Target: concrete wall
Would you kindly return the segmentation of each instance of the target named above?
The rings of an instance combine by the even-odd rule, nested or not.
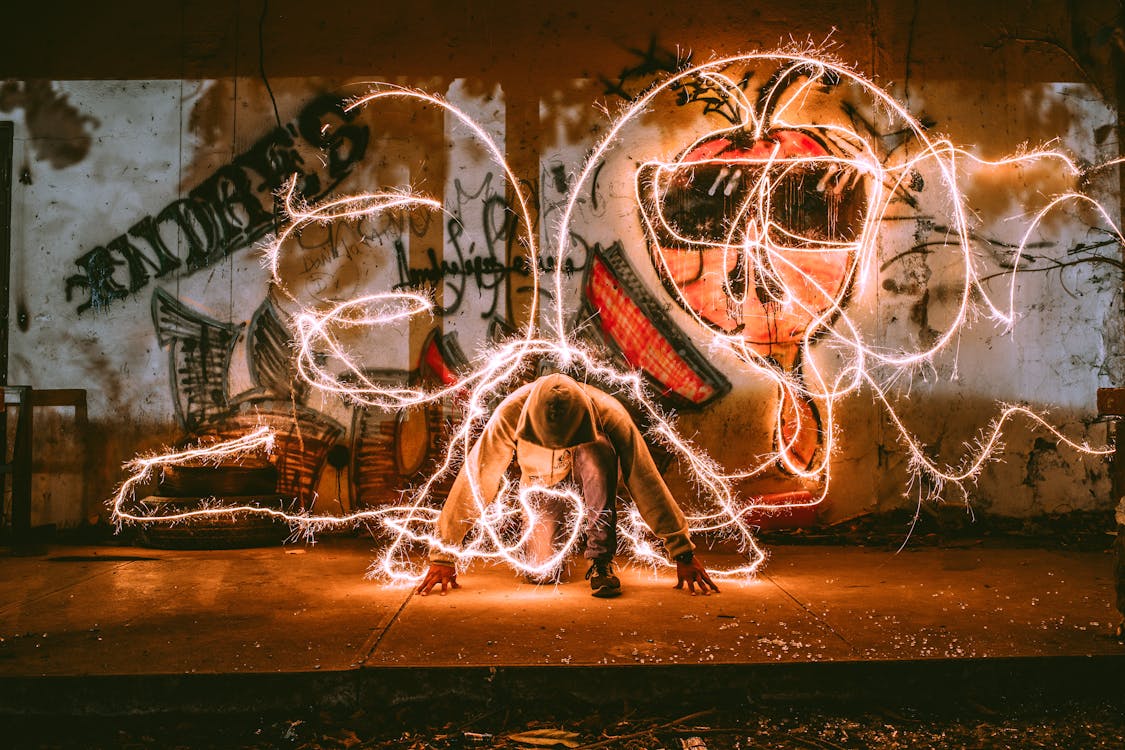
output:
[[[442,315],[348,343],[377,377],[424,380],[440,377],[425,354],[435,350],[451,366],[482,351],[491,321],[518,323],[527,297],[501,175],[461,125],[431,109],[398,104],[344,115],[340,104],[374,79],[418,86],[456,102],[503,145],[514,168],[535,189],[540,236],[547,241],[577,166],[609,122],[599,103],[614,111],[656,77],[678,45],[699,59],[777,45],[807,33],[819,41],[835,26],[833,53],[885,87],[930,127],[983,159],[1050,142],[1088,165],[1119,154],[1113,31],[1121,16],[1113,4],[933,8],[919,3],[760,6],[703,3],[690,21],[640,3],[539,12],[501,6],[456,12],[426,5],[368,11],[330,3],[320,19],[293,3],[270,3],[258,44],[259,8],[186,2],[163,19],[126,2],[104,16],[78,9],[63,33],[26,18],[1,61],[0,117],[15,122],[10,382],[90,391],[86,505],[71,479],[42,473],[36,481],[37,522],[75,523],[97,517],[125,459],[192,434],[229,435],[258,418],[299,425],[302,445],[293,449],[297,489],[320,492],[320,510],[381,502],[412,479],[436,446],[449,409],[397,416],[362,410],[292,387],[285,361],[285,328],[295,303],[271,288],[256,245],[273,229],[271,192],[289,171],[299,171],[312,198],[405,185],[442,198],[449,216],[410,214],[312,229],[288,246],[281,273],[300,303],[313,304],[408,283],[435,291]],[[1086,262],[1018,277],[1016,303],[1022,315],[1013,335],[980,318],[931,364],[899,373],[891,393],[905,422],[937,457],[954,462],[1004,402],[1051,410],[1051,421],[1076,440],[1103,443],[1107,429],[1092,414],[1096,387],[1123,384],[1121,271],[1107,264]],[[674,156],[714,124],[714,117],[669,95],[624,133],[579,212],[566,305],[576,320],[591,248],[619,243],[642,291],[667,314],[661,330],[683,338],[730,391],[694,409],[679,402],[681,429],[732,470],[771,448],[777,389],[729,354],[712,351],[705,332],[669,300],[649,260],[631,183],[637,162]],[[879,265],[851,291],[847,309],[873,347],[910,350],[927,344],[958,309],[959,264],[938,245],[953,207],[936,170],[924,166],[901,219],[878,228]],[[1007,431],[1003,461],[986,469],[972,495],[976,509],[1014,516],[1111,506],[1105,460],[1079,456],[1018,422]],[[868,391],[841,401],[826,521],[909,504],[905,455]],[[1003,270],[1007,250],[1051,195],[1079,185],[1052,166],[980,168],[965,164],[961,175],[980,264]],[[1107,222],[1087,211],[1056,212],[1035,236],[1041,266],[1088,256]],[[863,90],[841,87],[810,109],[817,121],[891,122]],[[1120,221],[1120,181],[1114,169],[1080,186]],[[495,260],[482,273],[431,274],[436,261]],[[776,472],[743,488],[748,493],[800,484]],[[65,413],[43,435],[67,454]],[[351,458],[339,471],[326,463],[333,445],[346,446]],[[673,464],[667,475],[681,497],[691,493]],[[873,138],[891,161],[896,140]],[[256,71],[265,66],[275,102]],[[1044,28],[1067,50],[1042,42]],[[817,356],[832,360],[832,347],[820,343]]]

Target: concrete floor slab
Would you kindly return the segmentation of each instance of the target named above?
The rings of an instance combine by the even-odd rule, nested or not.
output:
[[[117,550],[92,549],[82,551],[90,554],[60,554],[46,559],[63,558],[60,565],[43,565],[44,557],[11,557],[4,560],[3,574],[0,578],[0,616],[16,607],[24,606],[39,599],[48,597],[87,579],[107,574],[138,557],[137,550],[127,550],[119,554]],[[146,549],[139,552],[148,557]]]
[[[776,549],[764,575],[851,644],[854,658],[867,659],[1014,657],[1049,654],[1058,656],[1125,653],[1120,643],[1108,635],[1112,625],[1120,619],[1113,607],[1112,561],[1109,553],[980,548],[907,550],[899,554],[863,549],[791,547]]]
[[[722,582],[722,593],[699,597],[672,588],[676,578],[668,569],[655,574],[649,570],[623,566],[619,571],[625,593],[616,599],[595,599],[580,572],[559,586],[536,586],[519,580],[506,567],[478,565],[459,576],[462,588],[445,596],[413,597],[364,664],[371,666],[423,663],[430,665],[480,665],[718,663],[811,660],[845,658],[849,652],[844,642],[768,580]],[[714,562],[731,562],[711,557]]]
[[[350,543],[306,547],[194,552],[120,548],[60,548],[41,558],[11,558],[4,562],[4,585],[8,603],[0,610],[0,675],[153,674],[196,672],[287,671],[345,669],[362,661],[372,641],[403,603],[405,592],[376,586],[363,579],[370,545]]]
[[[624,595],[614,600],[593,599],[578,564],[575,580],[560,586],[532,587],[501,567],[480,565],[461,574],[462,589],[447,596],[419,597],[363,578],[373,554],[369,541],[329,537],[314,547],[192,552],[104,547],[56,547],[40,558],[0,557],[0,679],[6,688],[0,714],[60,711],[99,713],[171,710],[254,710],[299,705],[423,704],[439,691],[450,699],[490,705],[564,694],[582,698],[595,684],[629,701],[652,699],[660,685],[784,695],[854,695],[858,689],[880,689],[879,700],[963,689],[965,685],[1003,695],[1054,686],[1065,695],[1118,675],[1125,661],[1125,647],[1107,635],[1116,621],[1109,553],[1005,549],[921,549],[903,552],[816,546],[777,547],[758,581],[724,583],[721,595],[693,597],[672,589],[673,575],[624,566]],[[703,557],[715,567],[727,561],[711,551]]]

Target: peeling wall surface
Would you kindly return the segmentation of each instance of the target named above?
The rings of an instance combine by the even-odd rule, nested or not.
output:
[[[347,65],[316,49],[284,51],[297,12],[282,3],[267,20],[269,88],[235,43],[234,70],[208,69],[207,59],[228,54],[228,39],[217,29],[176,40],[182,75],[107,56],[90,71],[22,68],[0,86],[0,118],[15,122],[9,383],[88,390],[85,490],[44,462],[36,479],[35,523],[74,524],[98,518],[129,457],[192,437],[231,437],[264,420],[280,434],[283,488],[325,512],[390,503],[434,461],[456,404],[397,413],[357,407],[303,386],[293,373],[293,314],[382,290],[415,290],[434,295],[436,315],[344,339],[352,358],[379,383],[449,383],[526,317],[531,277],[503,174],[464,124],[438,110],[402,102],[349,111],[345,104],[378,80],[422,88],[459,106],[496,141],[535,198],[543,271],[564,266],[566,322],[574,336],[616,361],[638,361],[659,342],[672,354],[647,373],[664,406],[677,413],[679,430],[733,472],[776,448],[778,415],[787,413],[777,387],[708,342],[714,330],[737,334],[786,373],[803,378],[798,342],[810,321],[773,318],[761,295],[739,310],[709,303],[701,286],[694,311],[673,297],[667,284],[703,285],[695,276],[671,280],[655,263],[636,186],[641,164],[676,158],[733,122],[707,90],[667,92],[623,131],[577,202],[570,247],[556,248],[553,232],[587,152],[604,135],[612,117],[689,54],[698,61],[789,41],[787,23],[819,42],[835,27],[830,52],[876,82],[929,128],[979,158],[995,159],[1048,143],[1084,166],[1117,159],[1119,128],[1111,45],[1096,33],[1121,21],[1118,8],[1093,4],[1082,17],[1089,43],[1076,68],[1060,50],[1015,40],[1024,3],[965,27],[966,40],[938,40],[958,30],[924,3],[891,3],[856,16],[849,4],[702,13],[692,26],[625,2],[622,9],[504,20],[499,14],[435,36],[421,21],[441,14],[425,5],[417,21],[339,47]],[[878,261],[848,280],[827,262],[812,271],[873,346],[886,352],[926,349],[960,312],[963,266],[949,238],[952,211],[968,210],[973,258],[998,297],[1011,283],[1015,246],[1028,248],[1012,287],[1019,318],[1012,331],[978,313],[938,355],[886,382],[897,413],[935,459],[955,463],[1006,403],[1028,404],[1075,442],[1103,445],[1109,437],[1093,406],[1097,387],[1125,385],[1121,251],[1108,228],[1120,222],[1120,181],[1117,167],[1078,177],[1050,163],[983,165],[964,159],[957,170],[965,205],[953,205],[940,170],[918,166],[877,226]],[[1006,426],[1003,450],[969,489],[973,509],[1010,517],[1114,506],[1106,459],[1072,451],[1029,423]],[[819,515],[826,522],[915,504],[907,453],[867,389],[838,403],[831,489]],[[260,249],[277,228],[276,193],[293,174],[309,203],[364,191],[408,188],[442,200],[444,212],[404,211],[307,227],[286,242],[279,272],[289,294],[272,287]],[[868,139],[885,165],[906,157],[917,144],[886,128],[886,108],[860,88],[834,84],[791,106],[827,129],[843,123]],[[1105,215],[1075,205],[1052,212],[1025,238],[1029,222],[1056,194],[1080,188],[1107,209]],[[745,495],[807,486],[779,468],[742,483]],[[64,412],[42,433],[55,457],[77,451]],[[1071,44],[1080,23],[1052,5],[1037,16]],[[733,81],[747,98],[758,97],[773,71],[762,66]],[[675,494],[691,507],[693,489],[672,461],[665,474]],[[797,447],[810,462],[825,440],[813,431]],[[833,361],[831,336],[812,344],[816,362]],[[832,222],[855,221],[845,192]],[[872,186],[857,182],[851,199],[861,205]],[[966,19],[968,4],[954,4],[951,18]],[[525,35],[506,56],[506,38]],[[242,20],[256,33],[257,11]]]

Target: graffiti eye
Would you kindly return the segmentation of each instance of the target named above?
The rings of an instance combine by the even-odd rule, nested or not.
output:
[[[814,166],[798,165],[775,177],[771,174],[769,200],[772,239],[779,245],[799,247],[810,244],[854,242],[857,238],[866,204],[865,196],[859,176],[853,168],[820,162]]]
[[[866,203],[861,177],[854,168],[820,160],[809,160],[767,165],[731,161],[683,166],[661,183],[655,183],[656,203],[648,209],[657,215],[652,223],[659,242],[664,247],[692,244],[707,246],[737,245],[748,239],[757,241],[765,233],[776,247],[803,248],[819,244],[853,242],[857,238]],[[659,174],[650,179],[660,180]]]

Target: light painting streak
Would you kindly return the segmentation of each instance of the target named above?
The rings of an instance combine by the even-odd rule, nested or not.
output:
[[[382,385],[367,378],[338,337],[341,331],[401,327],[415,316],[432,314],[433,301],[415,292],[380,292],[345,301],[325,311],[302,306],[280,278],[279,259],[288,238],[310,223],[354,219],[392,211],[444,211],[438,200],[401,190],[346,197],[309,207],[295,197],[296,182],[291,180],[280,195],[290,221],[263,253],[275,287],[295,304],[296,361],[299,375],[322,394],[353,404],[396,411],[456,398],[462,413],[440,462],[422,485],[404,494],[402,504],[341,515],[319,515],[253,507],[219,507],[159,517],[136,510],[135,492],[160,466],[226,460],[268,447],[273,436],[261,429],[241,439],[181,452],[135,459],[124,467],[131,474],[110,502],[116,522],[182,521],[199,514],[260,513],[284,519],[306,533],[335,526],[366,524],[387,540],[369,573],[391,583],[413,583],[420,578],[418,550],[435,548],[455,555],[464,565],[475,559],[502,561],[521,573],[545,578],[561,567],[579,539],[582,500],[572,487],[521,487],[505,482],[496,498],[485,497],[473,471],[468,473],[479,519],[460,548],[445,548],[435,535],[434,489],[473,457],[471,448],[489,417],[496,397],[514,389],[540,358],[548,358],[578,378],[602,383],[640,410],[651,424],[649,434],[675,455],[699,494],[689,505],[705,509],[688,517],[692,532],[727,535],[740,542],[746,563],[713,573],[726,578],[751,576],[767,557],[755,541],[750,516],[768,506],[739,495],[736,484],[778,467],[817,489],[809,502],[767,507],[777,509],[819,504],[829,493],[832,459],[842,430],[836,419],[838,402],[866,390],[887,416],[907,456],[919,504],[953,487],[968,499],[966,487],[999,452],[1004,425],[1020,417],[1077,452],[1105,456],[1113,449],[1073,441],[1025,405],[1004,405],[956,467],[936,462],[896,411],[890,389],[949,347],[972,315],[981,311],[1009,333],[1017,321],[1015,274],[1029,240],[1049,214],[1073,203],[1091,204],[1124,247],[1121,231],[1098,202],[1076,191],[1055,197],[1030,220],[1016,251],[1006,298],[995,301],[982,279],[970,229],[969,208],[959,185],[959,162],[996,167],[1052,160],[1076,178],[1084,171],[1059,151],[1036,151],[988,162],[933,136],[896,100],[852,69],[808,50],[729,56],[689,68],[652,86],[617,116],[579,170],[553,235],[553,262],[543,334],[540,330],[539,294],[542,284],[530,196],[504,159],[503,149],[467,114],[436,95],[383,83],[348,106],[349,111],[395,98],[442,110],[468,129],[505,176],[528,253],[533,289],[526,325],[518,338],[482,354],[458,383],[430,390]],[[740,123],[701,135],[674,159],[649,158],[636,167],[634,196],[657,273],[672,280],[677,274],[663,242],[701,253],[719,253],[720,269],[741,265],[760,274],[770,307],[808,320],[797,343],[804,372],[788,371],[738,332],[721,330],[697,311],[683,288],[673,281],[670,291],[714,351],[725,351],[749,371],[778,387],[775,448],[742,467],[728,471],[675,429],[674,420],[653,399],[640,372],[622,371],[580,344],[568,322],[562,257],[569,247],[580,199],[627,130],[663,96],[693,77],[722,87],[743,117]],[[936,173],[947,195],[952,224],[949,252],[958,258],[961,271],[957,313],[930,344],[913,352],[870,345],[845,308],[846,291],[873,283],[876,277],[879,229],[889,217],[894,198],[921,168]],[[756,143],[776,132],[815,130],[824,134],[828,154],[787,156],[778,140],[762,154],[720,160],[753,182],[719,239],[690,237],[665,216],[661,204],[675,175],[719,160],[687,156],[725,134],[751,133]],[[825,168],[817,189],[825,193],[863,190],[863,215],[852,241],[800,236],[771,218],[778,184],[788,176]],[[873,141],[844,126],[800,121],[801,105],[825,75],[856,87],[911,133],[915,153],[886,165]],[[528,557],[529,532],[544,496],[571,507],[565,541],[548,560]],[[805,79],[773,111],[761,111],[724,72],[734,66],[769,65],[782,69],[765,101],[775,103],[804,71]],[[620,537],[633,558],[656,567],[669,565],[634,507],[619,515]],[[804,427],[801,403],[817,404],[824,417],[821,446],[807,465],[792,454]],[[802,258],[839,257],[843,273],[835,290],[800,263]],[[736,308],[750,301],[748,284],[736,289],[727,274],[720,287]],[[792,404],[797,428],[787,438],[782,429],[784,403]],[[812,304],[793,286],[811,291]],[[1122,163],[1120,158],[1085,172]]]

